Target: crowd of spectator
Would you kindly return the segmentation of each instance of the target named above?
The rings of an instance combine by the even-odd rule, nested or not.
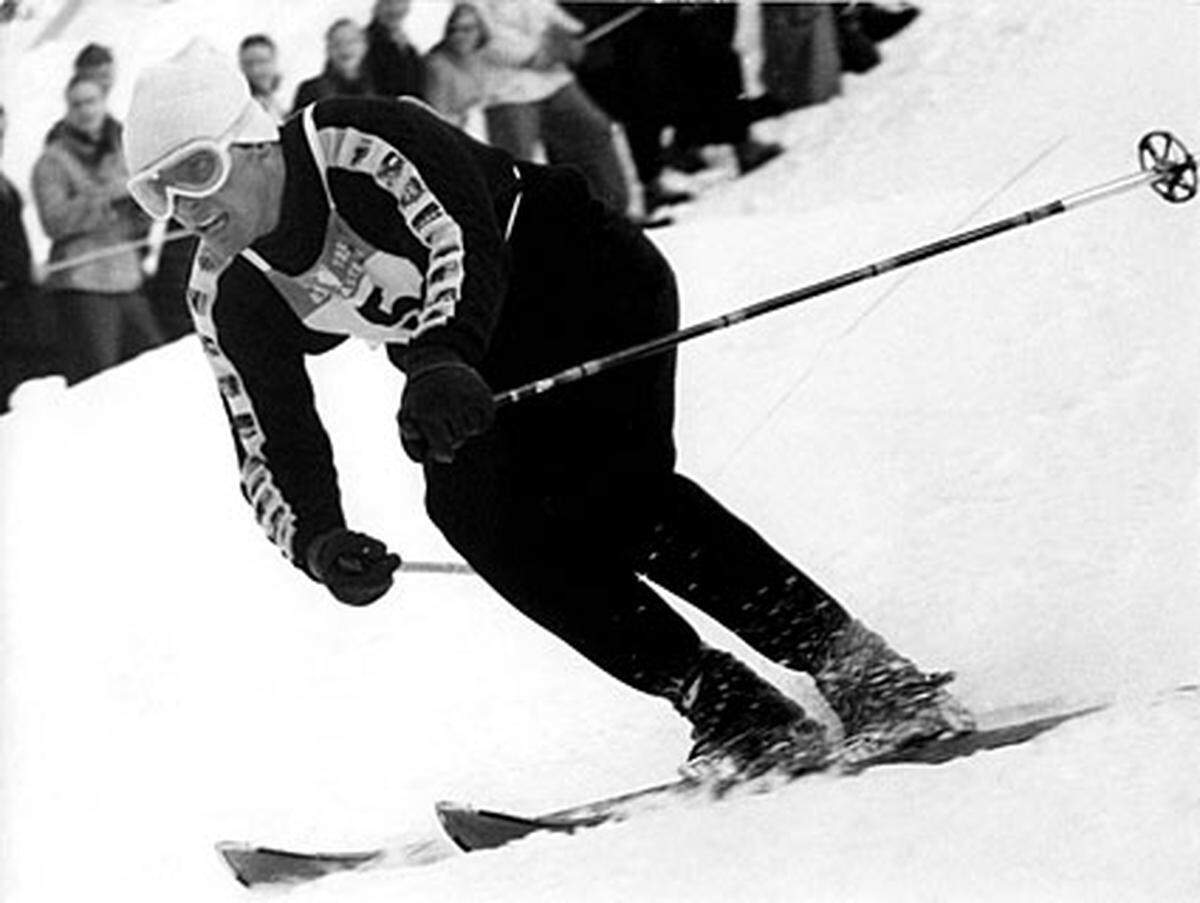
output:
[[[404,30],[412,0],[375,0],[367,25],[340,17],[324,32],[325,62],[321,72],[300,82],[289,106],[279,96],[282,80],[276,43],[268,34],[249,34],[238,44],[237,59],[254,96],[277,121],[315,101],[335,96],[416,97],[446,118],[519,158],[570,164],[582,171],[595,194],[647,227],[660,221],[662,208],[692,200],[692,191],[663,180],[667,168],[691,174],[711,165],[706,147],[728,145],[739,174],[750,173],[780,154],[781,146],[754,138],[753,122],[828,100],[840,92],[843,72],[867,72],[881,60],[876,45],[907,25],[919,12],[909,4],[761,2],[761,95],[746,96],[742,58],[735,45],[737,3],[613,3],[542,0],[478,0],[453,4],[440,40],[423,54]],[[39,286],[22,220],[23,201],[17,187],[0,172],[0,413],[15,385],[32,377],[61,374],[70,385],[189,330],[182,292],[195,239],[178,236],[173,226],[150,239],[150,224],[128,196],[119,123],[107,108],[117,64],[110,49],[91,43],[80,51],[64,90],[64,115],[49,131],[31,177],[32,197],[51,252]],[[633,161],[632,179],[622,162],[622,141]],[[0,159],[7,122],[0,106]]]

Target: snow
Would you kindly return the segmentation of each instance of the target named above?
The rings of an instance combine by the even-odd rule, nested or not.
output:
[[[855,612],[928,667],[957,669],[962,697],[980,711],[1040,699],[1115,699],[1115,707],[1022,746],[932,768],[898,766],[642,819],[567,839],[547,837],[418,869],[333,877],[286,895],[298,901],[450,900],[1179,901],[1200,899],[1200,694],[1169,689],[1198,682],[1197,505],[1196,205],[1170,206],[1144,188],[698,341],[681,351],[681,464],[844,600]],[[525,621],[472,577],[406,574],[386,601],[361,611],[339,606],[290,570],[262,537],[238,494],[228,433],[203,355],[184,340],[69,391],[33,385],[0,424],[3,698],[0,898],[17,903],[57,899],[246,900],[211,848],[225,837],[303,848],[350,849],[435,833],[432,802],[445,797],[532,813],[669,778],[687,749],[686,728],[663,703],[628,692]],[[1196,146],[1198,7],[1186,2],[927,1],[918,23],[887,45],[878,70],[848,80],[843,98],[761,128],[789,145],[786,157],[746,179],[716,181],[673,228],[652,233],[678,268],[689,323],[1137,170],[1134,143],[1149,128],[1169,128]],[[250,29],[276,33],[293,80],[315,69],[322,23],[367,4],[293,5],[93,0],[53,43],[30,45],[57,5],[1,30],[10,135],[5,171],[24,174],[60,101],[52,78],[14,82],[9,72],[57,73],[87,38],[112,41],[122,64],[116,109],[122,111],[136,67],[170,51],[161,36],[203,33],[231,48]],[[349,347],[314,364],[320,404],[334,441],[349,517],[414,560],[455,560],[420,510],[420,475],[399,453],[392,419],[401,383],[383,358]],[[414,30],[428,44],[444,6],[416,3]]]

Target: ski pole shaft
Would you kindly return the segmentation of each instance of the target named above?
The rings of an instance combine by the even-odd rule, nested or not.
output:
[[[645,11],[645,7],[638,7],[629,10],[598,26],[582,36],[582,43],[590,44],[606,36],[624,25]]]
[[[154,243],[154,239],[145,237],[97,249],[77,256],[46,264],[42,269],[42,273],[46,275],[76,267],[130,251],[147,247]],[[162,239],[163,244],[186,237],[189,233],[185,229],[165,233]]]
[[[1155,132],[1142,139],[1143,171],[1085,190],[991,223],[955,234],[841,274],[767,299],[662,336],[574,366],[547,377],[495,394],[494,401],[498,407],[519,402],[602,372],[658,354],[698,337],[739,324],[747,320],[830,293],[845,287],[1048,218],[1144,185],[1150,185],[1164,198],[1172,202],[1189,201],[1196,191],[1196,165],[1194,160],[1169,133]],[[1150,139],[1164,136],[1164,143],[1155,146]]]

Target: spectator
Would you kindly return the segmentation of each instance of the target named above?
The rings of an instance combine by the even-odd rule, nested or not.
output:
[[[824,102],[840,93],[842,64],[839,50],[837,15],[829,4],[765,2],[760,4],[763,57],[761,79],[774,115],[803,107]]]
[[[31,252],[22,217],[23,202],[15,186],[0,170],[0,235],[5,236],[0,242],[0,414],[8,411],[8,399],[13,389],[28,379],[56,373],[54,324],[44,304],[40,304],[33,278]],[[0,104],[0,160],[3,156],[7,119],[4,107]]]
[[[187,246],[193,240],[177,239],[168,242],[147,256],[146,260],[156,260],[157,264],[144,289],[150,298],[162,334],[169,339],[178,338],[191,330],[191,319],[183,299],[183,284],[186,274],[178,272],[191,258]],[[111,49],[100,44],[90,43],[83,48],[74,60],[74,73],[87,77],[101,84],[106,94],[110,93],[116,77],[116,61]],[[116,120],[106,123],[105,129],[119,129]],[[60,135],[53,130],[47,138],[47,144]],[[167,231],[178,232],[178,224],[170,224]],[[55,129],[64,128],[63,123],[59,123]],[[183,254],[188,254],[185,260],[180,260]]]
[[[683,106],[676,124],[676,147],[681,159],[681,169],[693,170],[698,148],[706,145],[725,144],[733,145],[739,172],[745,174],[759,167],[780,154],[783,148],[777,144],[757,142],[748,132],[752,111],[741,99],[744,89],[740,56],[734,46],[738,9],[736,4],[707,3],[694,5],[673,5],[668,8],[675,19],[674,27],[686,90],[683,95]]]
[[[629,204],[628,188],[615,146],[611,120],[582,90],[568,66],[581,61],[585,47],[579,37],[583,25],[549,0],[480,0],[478,7],[489,33],[489,41],[482,51],[486,89],[485,112],[489,142],[521,160],[532,160],[539,142],[550,163],[575,165],[585,176],[594,194],[615,210],[625,213]]]
[[[456,3],[447,20],[442,40],[431,49],[425,58],[425,99],[443,116],[461,128],[466,125],[469,111],[483,103],[485,91],[482,65],[479,52],[489,39],[482,18],[472,3]]]
[[[693,198],[692,193],[666,188],[661,179],[664,167],[662,140],[664,131],[676,118],[686,86],[682,82],[672,16],[653,3],[633,7],[641,10],[637,15],[590,45],[584,59],[576,68],[576,75],[585,91],[608,113],[623,124],[641,189],[645,213],[650,217],[658,207],[685,202]],[[582,21],[589,29],[603,28],[617,18],[628,15],[630,8],[602,2],[562,3],[563,8]]]
[[[115,59],[110,48],[96,43],[89,43],[77,55],[74,61],[74,73],[86,76],[101,84],[106,94],[110,92],[115,81],[116,71]]]
[[[250,86],[252,95],[268,113],[280,123],[286,117],[286,111],[276,96],[281,80],[277,62],[277,49],[273,40],[265,34],[252,34],[243,39],[239,46],[239,65]]]
[[[364,96],[376,93],[364,66],[367,47],[364,30],[351,18],[338,18],[327,30],[325,35],[326,55],[326,64],[321,74],[301,82],[297,89],[293,104],[293,111],[298,110],[312,102],[334,96]]]
[[[424,65],[420,54],[409,40],[403,26],[411,6],[411,0],[375,0],[372,19],[367,28],[368,48],[365,63],[367,73],[377,91],[384,96],[424,96]]]
[[[52,263],[144,238],[149,224],[128,195],[121,143],[121,125],[107,113],[104,86],[85,75],[74,75],[67,86],[67,117],[52,130],[52,136],[34,167],[32,186],[42,226],[52,241],[49,259]],[[124,250],[56,271],[47,279],[46,287],[54,292],[60,316],[63,363],[68,383],[75,383],[117,363],[125,357],[124,332],[132,333],[135,353],[163,343],[164,337],[142,289],[141,253],[130,246]]]

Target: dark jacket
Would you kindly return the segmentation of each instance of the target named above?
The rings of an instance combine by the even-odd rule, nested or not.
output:
[[[333,98],[310,107],[324,155],[324,170],[338,216],[355,235],[326,234],[331,212],[318,167],[304,133],[302,116],[293,117],[280,128],[286,175],[279,228],[225,265],[217,262],[201,245],[194,262],[187,298],[200,338],[213,366],[230,421],[241,469],[243,491],[268,535],[299,567],[312,536],[344,524],[329,441],[318,417],[304,363],[305,355],[326,352],[353,335],[384,344],[392,361],[401,368],[414,348],[452,349],[471,365],[480,365],[496,325],[507,284],[504,225],[517,190],[511,157],[472,139],[420,104],[382,99]]]
[[[23,202],[15,187],[4,175],[0,174],[0,298],[0,413],[7,412],[9,395],[19,384],[28,379],[60,372],[54,311],[39,294],[32,278],[32,260],[27,235],[22,218]]]
[[[559,5],[571,15],[583,22],[589,31],[602,26],[635,6],[641,7],[642,13],[589,45],[582,63],[574,68],[584,89],[611,115],[618,120],[644,119],[666,123],[673,122],[685,95],[690,88],[683,77],[675,10],[655,4],[620,4],[589,2],[563,2]]]
[[[409,96],[424,97],[424,66],[421,54],[410,43],[400,47],[393,40],[387,28],[374,19],[367,27],[368,50],[362,67],[379,95],[390,97]]]
[[[22,217],[23,202],[16,188],[8,178],[0,172],[0,237],[0,291],[22,289],[32,284],[32,261],[30,248]]]
[[[322,74],[301,82],[297,88],[292,107],[293,112],[311,103],[337,96],[346,97],[372,96],[378,94],[368,73],[365,66],[357,79],[348,79],[336,71],[328,62]]]

